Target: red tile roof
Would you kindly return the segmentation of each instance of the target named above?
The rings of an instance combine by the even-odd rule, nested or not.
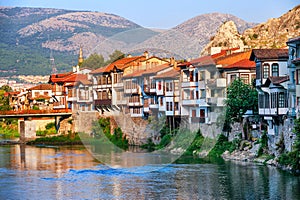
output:
[[[58,78],[57,79],[55,75],[52,76],[50,81],[54,83],[69,83],[74,82],[74,83],[79,81],[80,82],[85,85],[88,85],[92,83],[87,79],[87,75],[83,74],[77,74],[73,73],[68,75]]]
[[[289,81],[289,76],[282,76],[280,77],[268,77],[264,85],[266,87],[267,87],[272,83],[276,85],[277,85],[284,82]]]
[[[169,63],[168,63],[164,63],[166,64],[158,65],[156,66],[146,70],[142,70],[134,72],[135,73],[128,74],[122,77],[125,78],[129,78],[142,76],[147,75],[157,74],[156,73],[165,69],[171,66],[170,65]]]
[[[157,79],[166,79],[170,78],[174,79],[178,78],[178,77],[180,74],[180,69],[178,68],[174,69],[176,68],[172,68],[172,69],[166,72],[164,72],[160,74],[155,76],[154,78]]]
[[[254,58],[258,58],[259,60],[272,59],[288,59],[288,49],[253,49],[252,52],[250,59],[250,60],[254,60]]]
[[[29,90],[52,90],[53,86],[50,84],[41,84],[36,86],[35,86],[28,89]]]
[[[211,56],[204,56],[199,58],[198,58],[190,61],[190,62],[192,65],[203,66],[211,65],[215,65],[215,62],[213,57]]]
[[[250,61],[249,59],[244,59],[242,60],[241,60],[237,62],[223,67],[223,69],[255,69],[256,67],[256,65],[254,61]]]
[[[110,64],[105,67],[99,68],[95,70],[92,71],[91,74],[97,74],[107,72],[109,72],[115,68],[113,67],[115,67],[122,70],[127,67],[130,63],[141,59],[146,57],[142,56],[136,56],[134,57],[128,57],[120,59]]]
[[[251,51],[247,51],[245,52],[241,52],[235,53],[219,58],[215,60],[217,65],[222,65],[222,67],[224,67],[228,65],[231,65],[237,62],[245,59],[249,59],[251,54]]]

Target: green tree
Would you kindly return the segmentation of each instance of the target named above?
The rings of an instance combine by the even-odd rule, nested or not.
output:
[[[85,68],[95,69],[105,66],[104,57],[101,55],[95,53],[91,54],[82,64],[83,69],[84,68],[87,67]]]
[[[10,86],[6,85],[5,85],[1,87],[0,90],[0,110],[3,111],[11,110],[9,103],[9,97],[4,95],[6,94],[4,93],[12,91],[12,88]]]
[[[108,63],[106,64],[111,63],[117,60],[121,59],[125,57],[125,54],[122,52],[118,50],[116,50],[111,54],[109,56],[109,61],[108,59],[106,63]]]
[[[4,90],[6,92],[11,92],[12,90],[12,88],[8,85],[3,85],[0,89],[0,90]]]
[[[258,94],[256,90],[253,86],[246,84],[240,79],[235,79],[227,89],[227,98],[225,101],[226,108],[225,115],[225,126],[228,132],[228,130],[230,126],[233,122],[237,122],[241,123],[242,121],[242,115],[248,110],[253,110],[254,113],[256,113],[258,109]]]

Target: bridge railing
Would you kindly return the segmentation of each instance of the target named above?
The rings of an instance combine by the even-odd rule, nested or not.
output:
[[[6,111],[0,111],[0,115],[13,115],[30,114],[44,114],[61,113],[72,113],[72,110],[70,109],[57,109],[53,110],[28,110],[12,111],[14,110]]]

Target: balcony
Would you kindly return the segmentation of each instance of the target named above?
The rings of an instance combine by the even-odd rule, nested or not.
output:
[[[159,105],[157,104],[151,104],[150,103],[149,108],[154,109],[158,109],[159,107]]]
[[[207,98],[207,103],[212,105],[221,106],[225,106],[225,103],[224,102],[226,98],[222,97],[209,97],[211,98]]]
[[[182,101],[182,105],[185,106],[198,106],[200,102],[199,99],[185,99],[183,100]]]
[[[131,107],[138,107],[142,106],[142,103],[140,102],[128,102],[128,104],[127,105]]]
[[[156,93],[156,88],[154,87],[155,88],[150,88],[150,91],[148,92],[152,93]]]
[[[112,100],[110,99],[98,99],[96,100],[95,101],[95,106],[101,106],[106,105],[104,106],[112,105]]]
[[[300,85],[296,85],[295,89],[296,91],[296,96],[299,97],[300,97]]]
[[[138,94],[139,92],[139,88],[133,88],[131,89],[125,89],[124,93],[129,94]]]
[[[115,83],[114,82],[113,87],[117,88],[121,88],[125,86],[124,85],[123,82],[117,82],[119,83]]]
[[[121,99],[123,100],[116,100],[116,104],[119,105],[126,105],[127,103],[126,99]]]
[[[67,106],[61,102],[54,102],[53,105],[53,109],[63,109]]]
[[[219,78],[217,79],[211,79],[207,80],[207,86],[210,88],[225,88],[226,86],[226,79],[224,78]]]
[[[205,123],[205,118],[195,117],[191,117],[191,123]]]
[[[196,87],[198,87],[198,82],[182,82],[181,85],[183,88]]]
[[[204,80],[200,81],[199,81],[198,85],[199,89],[203,89],[201,90],[206,89],[206,85]]]

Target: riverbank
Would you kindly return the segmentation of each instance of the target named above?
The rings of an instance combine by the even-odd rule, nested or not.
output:
[[[281,157],[275,157],[274,155],[264,154],[260,156],[257,155],[258,148],[254,147],[252,148],[247,148],[242,150],[238,149],[231,152],[227,150],[221,155],[222,158],[227,161],[232,161],[256,163],[260,163],[266,165],[272,166],[282,170],[287,171],[295,175],[299,176],[300,174],[300,170],[296,169],[293,168],[291,164],[285,165],[284,165],[279,162],[280,158]]]

